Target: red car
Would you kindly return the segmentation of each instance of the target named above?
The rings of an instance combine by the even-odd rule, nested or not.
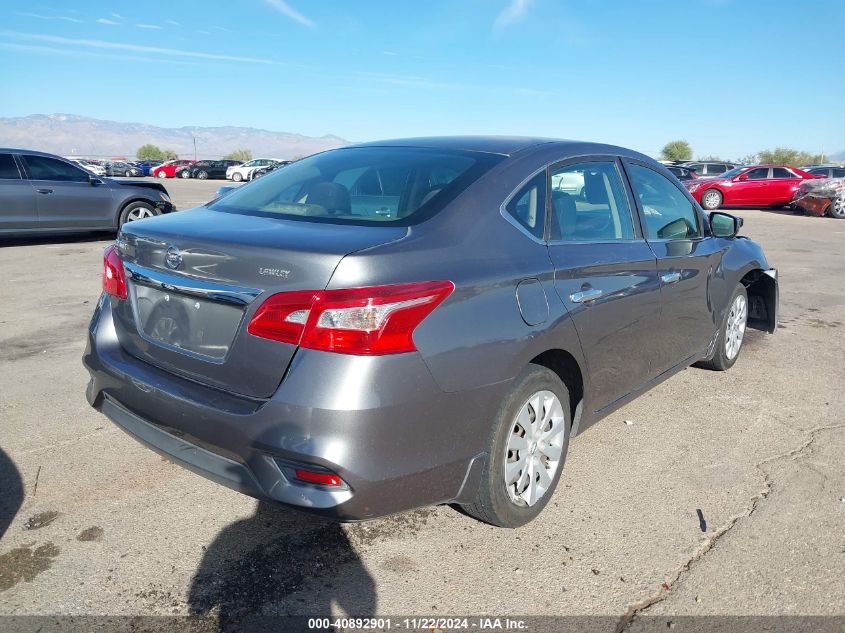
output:
[[[711,211],[724,206],[745,206],[758,207],[787,206],[791,203],[795,191],[804,180],[819,178],[807,172],[787,165],[756,165],[735,168],[714,179],[697,179],[684,182],[690,192],[705,210]]]
[[[168,161],[157,167],[151,171],[151,175],[160,178],[173,178],[177,169],[192,165],[197,161],[184,159],[173,160]]]

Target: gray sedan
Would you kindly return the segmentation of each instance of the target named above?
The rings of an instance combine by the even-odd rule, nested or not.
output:
[[[724,371],[737,362],[747,327],[775,332],[778,301],[777,277],[757,243],[738,235],[742,220],[721,212],[706,215],[675,178],[653,159],[621,147],[544,139],[469,137],[400,140],[348,147],[305,158],[199,208],[124,226],[104,260],[104,292],[92,319],[84,361],[90,373],[87,400],[119,426],[155,450],[213,480],[254,496],[345,520],[366,519],[430,504],[458,503],[477,519],[514,528],[536,517],[551,497],[561,476],[571,438],[626,403],[691,364]],[[573,180],[584,183],[577,197],[559,186]]]
[[[45,233],[114,230],[128,222],[171,212],[175,210],[165,187],[157,182],[135,181],[118,181],[94,175],[68,160],[49,154],[27,150],[0,148],[0,235],[19,235]]]

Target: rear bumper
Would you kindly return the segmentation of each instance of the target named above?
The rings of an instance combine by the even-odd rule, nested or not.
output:
[[[284,503],[343,520],[361,520],[448,501],[469,501],[474,495],[486,457],[482,454],[495,413],[508,386],[505,382],[469,392],[445,393],[436,384],[418,353],[376,357],[358,357],[303,350],[298,351],[282,384],[269,400],[257,400],[222,392],[176,376],[126,354],[116,338],[109,300],[100,301],[89,329],[88,344],[83,361],[91,376],[87,391],[88,401],[124,430],[159,453],[212,480],[255,497]],[[291,464],[303,464],[326,468],[340,475],[347,485],[340,489],[302,483],[293,478]]]

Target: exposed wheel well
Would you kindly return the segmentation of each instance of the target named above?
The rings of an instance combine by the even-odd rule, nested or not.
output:
[[[577,361],[569,352],[559,349],[555,349],[546,351],[532,359],[531,363],[543,366],[555,372],[570,392],[570,413],[574,421],[577,406],[583,397],[583,376]]]
[[[765,274],[762,269],[755,269],[748,272],[740,281],[745,286],[748,297],[749,310],[748,317],[748,327],[773,333],[777,325],[777,316],[776,312],[777,306],[777,288],[775,280]]]

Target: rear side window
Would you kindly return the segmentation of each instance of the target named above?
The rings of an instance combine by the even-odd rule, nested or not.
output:
[[[546,182],[545,171],[535,177],[510,199],[506,207],[507,213],[519,224],[535,237],[539,239],[543,238],[545,223],[545,192]]]
[[[772,168],[772,177],[778,179],[776,178],[785,179],[794,179],[798,177],[790,171],[784,168]]]
[[[559,168],[552,172],[550,239],[570,241],[612,241],[633,239],[634,235],[630,208],[615,162],[588,162]]]
[[[66,182],[87,182],[89,178],[88,173],[68,163],[48,157],[40,156],[26,155],[23,157],[29,170],[31,179],[36,180],[44,180]]]
[[[0,154],[0,180],[10,180],[14,179],[16,180],[21,178],[18,168],[11,154]]]
[[[426,219],[440,210],[494,165],[503,160],[502,156],[473,152],[407,147],[362,147],[336,150],[315,155],[274,171],[249,186],[234,191],[208,206],[212,209],[224,212],[320,222],[372,225],[377,224],[410,225]]]
[[[832,169],[832,177],[837,178],[845,177],[845,168],[836,168]]]
[[[712,164],[708,166],[708,174],[722,174],[728,170],[728,166],[721,164]]]
[[[696,238],[702,235],[698,215],[689,199],[666,177],[646,167],[634,164],[628,165],[632,188],[639,200],[642,209],[647,239],[685,239]]]

